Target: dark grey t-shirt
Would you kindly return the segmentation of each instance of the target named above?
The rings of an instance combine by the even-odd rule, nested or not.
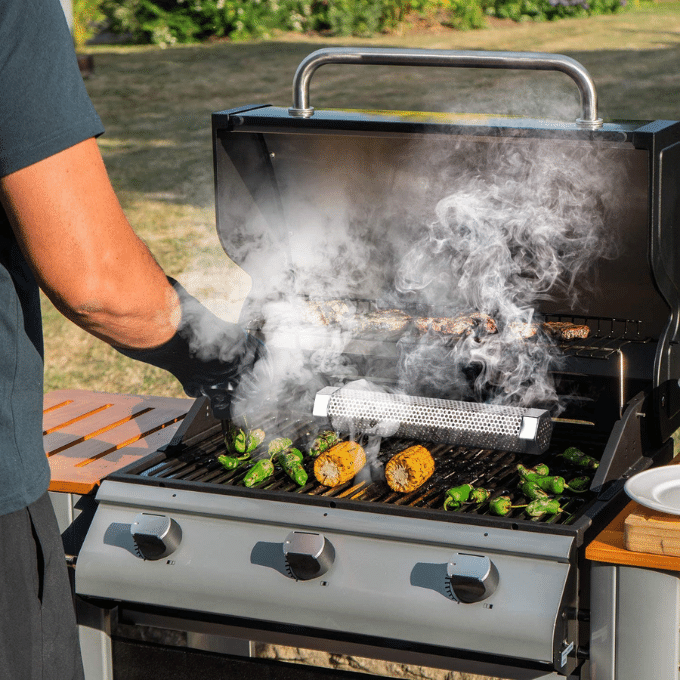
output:
[[[59,0],[0,0],[0,176],[8,175],[103,132],[102,126],[84,87],[75,56],[72,41]],[[38,286],[18,247],[4,211],[0,209],[0,514],[13,512],[33,502],[46,491],[49,481],[49,468],[42,444],[43,350]]]

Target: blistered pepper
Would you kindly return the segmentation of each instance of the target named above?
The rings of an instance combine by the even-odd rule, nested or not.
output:
[[[246,474],[243,481],[246,487],[251,487],[263,482],[274,473],[274,465],[270,459],[261,459],[253,465],[251,469]]]
[[[547,498],[548,494],[535,482],[526,480],[519,485],[519,488],[523,495],[531,501],[543,498]]]
[[[279,454],[279,460],[282,456],[290,459],[291,463],[295,460],[299,463],[303,463],[304,457],[302,453],[299,449],[295,448],[290,448]]]
[[[531,468],[527,468],[519,463],[517,466],[517,470],[519,474],[522,479],[532,479],[536,477],[544,477],[549,475],[549,467],[545,464],[539,464]]]
[[[340,441],[340,439],[336,432],[328,429],[317,434],[310,447],[309,454],[311,457],[315,457],[329,449]]]
[[[220,455],[217,459],[220,463],[225,469],[230,470],[236,469],[240,465],[246,460],[250,459],[250,454],[245,454],[244,456]]]
[[[453,509],[458,509],[461,503],[468,501],[472,492],[472,486],[469,484],[465,484],[451,488],[446,491],[444,505],[444,510]]]
[[[284,437],[279,437],[270,441],[268,448],[268,452],[270,456],[278,454],[285,451],[291,447],[292,447],[292,440],[288,438]]]
[[[225,436],[225,444],[229,453],[250,453],[256,449],[265,437],[265,433],[262,429],[248,430],[232,428],[229,433]]]
[[[474,488],[471,493],[469,500],[475,503],[480,504],[486,501],[490,497],[491,493],[488,489],[482,488]]]
[[[303,454],[297,449],[293,448],[278,455],[277,459],[279,463],[288,476],[300,486],[304,486],[308,480],[308,474],[302,466]]]
[[[533,501],[526,506],[525,511],[529,516],[536,517],[546,514],[554,515],[562,511],[562,509],[557,499],[542,498]]]
[[[593,469],[597,469],[600,465],[598,460],[586,454],[576,447],[568,447],[560,456],[574,465]]]
[[[497,515],[501,516],[505,516],[509,514],[512,508],[512,502],[509,496],[500,496],[490,501],[489,508],[491,513]]]
[[[571,480],[566,484],[566,488],[570,491],[576,493],[585,493],[590,487],[591,482],[591,478],[587,476],[581,476]]]
[[[250,453],[256,449],[264,440],[266,436],[264,430],[258,428],[254,430],[250,431],[247,445],[245,453]]]
[[[542,490],[552,494],[560,494],[564,492],[565,486],[565,481],[563,477],[559,476],[551,476],[547,477],[539,476],[534,476],[528,481],[532,481],[538,485]]]
[[[300,463],[294,463],[289,465],[284,469],[289,477],[299,486],[303,486],[307,484],[308,478],[308,474],[305,470]]]

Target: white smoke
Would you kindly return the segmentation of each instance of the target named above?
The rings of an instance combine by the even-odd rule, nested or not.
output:
[[[539,332],[525,341],[518,337],[518,329],[540,323],[537,308],[542,301],[561,298],[567,311],[579,305],[579,296],[594,286],[593,265],[602,258],[615,256],[616,246],[607,226],[608,204],[615,202],[616,189],[600,153],[583,145],[562,145],[547,154],[535,144],[498,144],[482,165],[460,175],[450,194],[439,200],[428,228],[401,263],[396,276],[396,289],[403,294],[413,294],[430,305],[447,308],[457,315],[478,311],[489,315],[497,322],[498,334],[473,334],[451,345],[432,333],[416,343],[402,342],[401,384],[417,384],[428,394],[523,406],[538,405],[560,408],[550,370],[559,367],[560,355],[554,342]]]
[[[253,278],[253,288],[242,319],[261,329],[274,357],[275,375],[272,400],[310,412],[315,391],[327,385],[339,385],[363,377],[393,384],[406,393],[518,405],[542,405],[559,408],[551,373],[561,362],[556,344],[543,334],[526,340],[517,337],[516,325],[539,323],[541,306],[550,299],[564,311],[585,308],[584,297],[597,288],[596,262],[616,255],[611,216],[626,177],[603,148],[589,142],[435,136],[430,139],[320,137],[279,135],[275,141],[283,146],[274,155],[289,165],[276,168],[283,209],[254,204],[245,211],[239,201],[223,202],[222,221],[232,232],[221,235],[226,250]],[[372,353],[381,343],[358,343],[351,322],[355,315],[377,308],[399,307],[414,316],[450,316],[482,311],[496,320],[498,334],[473,334],[453,343],[437,333],[405,333],[390,359]],[[344,300],[348,311],[340,322],[326,326],[302,321],[309,300]]]

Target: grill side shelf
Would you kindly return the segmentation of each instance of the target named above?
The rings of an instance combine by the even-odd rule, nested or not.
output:
[[[50,492],[91,494],[108,474],[137,462],[167,443],[184,418],[191,400],[172,398],[101,393],[83,390],[58,390],[44,396],[43,441],[51,470]]]

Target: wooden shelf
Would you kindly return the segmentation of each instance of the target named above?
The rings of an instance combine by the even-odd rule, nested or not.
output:
[[[636,518],[649,518],[654,517],[663,522],[673,521],[671,516],[647,509],[632,500],[619,514],[586,548],[586,558],[596,562],[676,571],[680,571],[680,557],[643,552],[639,552],[626,549],[626,521],[630,516],[629,525],[636,522]],[[668,464],[680,464],[680,455]],[[680,524],[680,518],[675,518],[676,521]]]
[[[50,464],[52,476],[50,491],[90,494],[95,491],[105,476],[136,461],[169,442],[192,404],[192,399],[112,394],[81,390],[57,390],[44,396],[43,429],[44,447]]]

